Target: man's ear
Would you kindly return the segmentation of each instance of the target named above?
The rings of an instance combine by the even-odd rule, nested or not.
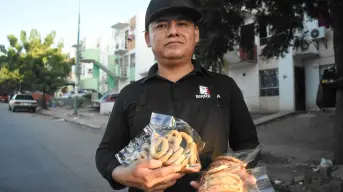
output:
[[[195,26],[195,37],[194,41],[195,39],[195,43],[196,45],[199,41],[200,37],[200,32],[198,26]]]
[[[149,32],[147,31],[146,30],[144,35],[145,37],[146,45],[149,47],[151,47],[150,40]]]

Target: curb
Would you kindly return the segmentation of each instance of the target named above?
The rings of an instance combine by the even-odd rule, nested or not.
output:
[[[266,124],[273,121],[289,117],[293,115],[298,114],[298,112],[279,112],[281,113],[277,113],[262,117],[255,120],[253,120],[256,127],[257,126],[258,126]]]
[[[86,123],[88,124],[80,122],[73,120],[63,117],[59,116],[46,113],[42,112],[44,110],[40,110],[36,112],[38,113],[37,114],[43,115],[44,116],[48,116],[50,117],[63,119],[64,121],[69,122],[74,124],[83,126],[94,129],[100,130],[102,128],[101,125],[97,126],[92,124]]]
[[[266,124],[270,122],[285,118],[286,118],[293,115],[298,114],[298,112],[279,112],[281,113],[277,113],[266,116],[253,120],[256,127],[257,126],[258,126]],[[37,114],[48,116],[55,118],[59,118],[64,119],[64,121],[72,123],[79,125],[88,127],[94,129],[101,129],[102,127],[101,125],[97,125],[86,123],[80,122],[76,120],[69,119],[63,116],[59,116],[43,112],[45,111],[41,109],[39,109],[38,111],[37,109]]]

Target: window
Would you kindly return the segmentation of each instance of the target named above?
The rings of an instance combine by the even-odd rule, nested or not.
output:
[[[82,74],[84,77],[85,73],[85,64],[82,64],[81,68],[82,70]]]
[[[93,69],[89,68],[88,71],[88,75],[94,74],[93,73]]]
[[[135,53],[132,53],[130,56],[130,68],[136,67],[135,66]]]
[[[128,47],[128,42],[129,34],[129,30],[126,30],[125,33],[125,49],[129,48]]]
[[[30,95],[17,95],[15,98],[15,100],[34,100],[34,98]]]
[[[127,55],[125,55],[124,58],[123,63],[124,61],[123,65],[126,67],[128,67],[129,60],[129,56]]]
[[[121,58],[120,67],[120,72],[121,76],[126,77],[127,77],[128,73],[127,75],[128,61],[128,55],[125,56]]]
[[[270,39],[271,38],[267,36],[270,36],[270,26],[267,25],[265,20],[261,20],[259,24],[259,30],[258,28],[260,40],[260,46],[266,45],[269,41]]]
[[[260,71],[260,95],[261,97],[268,96],[279,96],[279,82],[278,73],[278,69],[271,69],[267,70],[264,70]]]
[[[255,40],[254,25],[255,27],[254,23],[250,24],[244,25],[240,28],[240,48],[247,49],[245,50],[253,49],[255,44]]]

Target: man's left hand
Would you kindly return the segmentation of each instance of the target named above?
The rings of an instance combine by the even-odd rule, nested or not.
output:
[[[199,164],[195,164],[197,165],[188,166],[182,169],[182,172],[185,173],[198,173],[201,169],[201,165]]]

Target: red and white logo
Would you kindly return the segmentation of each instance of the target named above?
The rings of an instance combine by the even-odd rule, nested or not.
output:
[[[203,86],[199,86],[200,94],[204,95],[205,94],[211,95],[210,94],[210,92],[208,87]]]
[[[199,86],[199,90],[200,94],[195,96],[197,97],[195,98],[210,98],[210,91],[208,87],[204,86]]]

